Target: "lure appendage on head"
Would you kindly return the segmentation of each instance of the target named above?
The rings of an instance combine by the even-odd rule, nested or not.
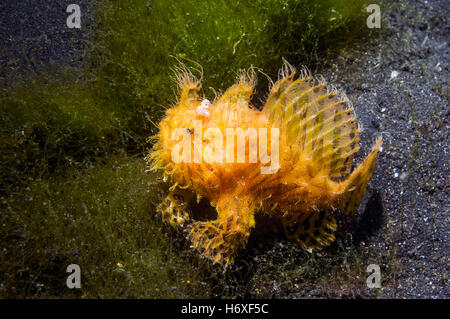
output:
[[[200,84],[184,67],[179,74],[180,97],[176,106],[167,110],[166,115],[160,123],[154,147],[147,159],[153,169],[161,170],[165,178],[172,183],[169,195],[158,208],[163,220],[174,226],[183,228],[192,244],[203,256],[226,267],[232,264],[239,249],[245,246],[251,230],[255,225],[254,215],[258,212],[265,212],[281,218],[287,237],[297,241],[301,246],[309,251],[331,245],[337,227],[335,218],[336,214],[352,215],[357,211],[369,181],[376,166],[377,156],[381,146],[381,136],[377,139],[371,151],[364,161],[351,172],[354,154],[359,150],[359,137],[361,132],[352,106],[345,95],[327,85],[324,80],[316,80],[305,70],[297,73],[292,66],[285,64],[280,72],[280,78],[272,87],[262,111],[250,106],[250,100],[255,84],[255,75],[251,71],[241,74],[237,83],[212,102],[199,96]],[[193,221],[187,205],[192,198],[206,198],[217,211],[218,219],[211,221]],[[228,129],[247,133],[238,138],[232,137],[235,144],[231,149],[221,148],[220,139],[205,138],[199,143],[199,138],[213,129],[223,132],[224,141]],[[252,155],[252,148],[259,154],[265,151],[274,162],[272,143],[276,141],[278,161],[271,173],[261,173],[269,164],[260,157]],[[190,150],[183,155],[183,161],[174,161],[173,152],[178,152],[182,138]],[[250,132],[267,132],[267,150],[260,143],[261,135],[255,136]],[[205,158],[213,150],[222,157],[217,162]],[[173,131],[180,129],[187,134],[174,139]],[[246,147],[239,160],[238,140]],[[226,153],[232,151],[234,161],[226,160]]]

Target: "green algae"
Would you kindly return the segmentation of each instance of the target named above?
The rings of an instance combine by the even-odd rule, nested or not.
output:
[[[154,207],[161,194],[158,186],[144,171],[145,167],[142,158],[112,157],[102,168],[94,167],[82,171],[74,170],[65,178],[59,176],[31,181],[24,192],[3,200],[0,219],[3,230],[1,239],[15,244],[4,248],[0,258],[2,267],[0,281],[3,285],[2,294],[11,297],[24,296],[55,297],[59,296],[97,298],[126,297],[171,298],[195,296],[204,297],[207,292],[199,279],[196,264],[187,262],[190,256],[174,244],[177,240],[171,232],[162,230],[163,226],[154,214]],[[66,268],[71,262],[80,265],[82,276],[82,288],[79,292],[65,287]]]
[[[257,66],[274,80],[284,57],[295,65],[304,64],[313,65],[330,52],[335,53],[356,39],[366,35],[364,2],[355,0],[323,1],[283,0],[226,2],[222,1],[103,1],[97,9],[95,30],[86,50],[88,60],[76,81],[53,81],[51,75],[32,77],[13,88],[3,88],[0,104],[1,165],[0,170],[0,246],[2,250],[0,257],[0,295],[7,297],[143,297],[153,298],[232,297],[270,297],[278,294],[276,289],[266,284],[276,278],[298,278],[299,286],[328,281],[333,277],[352,282],[353,274],[362,272],[357,253],[348,258],[348,250],[333,246],[326,258],[306,256],[296,245],[277,246],[274,242],[272,250],[243,251],[242,259],[228,274],[202,260],[191,250],[181,234],[162,225],[154,208],[163,196],[158,176],[145,173],[143,158],[147,137],[155,132],[155,126],[167,108],[175,102],[173,68],[180,60],[197,69],[202,65],[204,94],[212,98],[216,91],[225,90],[234,80],[237,69]],[[74,262],[81,266],[83,278],[81,290],[70,290],[65,286],[66,266]],[[351,267],[338,267],[344,258]],[[359,287],[364,283],[360,278],[355,285]],[[63,70],[64,78],[71,78]]]
[[[232,3],[228,1],[156,1],[150,2],[142,0],[136,1],[123,0],[116,2],[106,2],[97,9],[100,29],[96,34],[94,42],[93,63],[96,67],[97,89],[104,103],[132,121],[131,130],[137,133],[154,129],[147,118],[157,121],[167,107],[175,101],[172,69],[180,60],[197,69],[202,68],[204,81],[203,86],[206,96],[213,97],[216,91],[225,90],[235,79],[237,70],[257,66],[272,78],[276,77],[283,58],[295,65],[304,64],[310,66],[325,51],[338,51],[343,44],[369,34],[369,29],[365,27],[364,1],[357,0],[321,1],[287,0],[253,1],[240,1]],[[261,76],[261,81],[268,80]]]
[[[106,164],[81,170],[73,168],[64,177],[54,176],[48,179],[37,179],[30,181],[22,193],[1,199],[0,232],[0,242],[9,244],[2,245],[0,281],[2,285],[1,295],[7,297],[130,298],[165,298],[250,297],[261,298],[282,297],[299,287],[319,289],[321,295],[332,297],[365,297],[365,268],[371,259],[379,263],[381,257],[384,262],[384,281],[390,281],[389,272],[396,270],[388,253],[367,247],[355,248],[351,242],[340,240],[324,251],[312,255],[303,251],[296,243],[260,236],[255,239],[266,243],[264,249],[249,248],[243,251],[236,263],[228,273],[200,258],[180,233],[163,224],[154,209],[164,195],[157,176],[146,173],[144,161],[139,157],[129,157],[119,154],[110,158]],[[66,287],[66,267],[73,263],[80,265],[82,276],[82,288],[72,290]],[[309,293],[314,297],[314,289]]]

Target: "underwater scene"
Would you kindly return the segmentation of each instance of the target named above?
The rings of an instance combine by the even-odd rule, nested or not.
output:
[[[446,1],[298,0],[178,0],[54,0],[2,1],[0,7],[0,299],[440,299],[449,299],[450,164],[449,145],[449,5]],[[177,312],[212,316],[214,310],[188,305]],[[266,313],[260,304],[233,310]]]

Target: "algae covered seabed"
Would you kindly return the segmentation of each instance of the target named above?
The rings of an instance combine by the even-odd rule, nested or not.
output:
[[[128,30],[125,37],[114,37],[113,31],[125,29],[135,17],[124,6],[114,13],[105,12],[99,25],[95,20],[95,7],[88,1],[78,1],[83,10],[83,27],[79,30],[64,29],[67,3],[35,1],[25,2],[3,1],[0,5],[0,50],[2,96],[0,114],[2,144],[0,148],[0,295],[4,298],[22,297],[107,298],[196,298],[200,297],[301,298],[448,298],[449,244],[449,93],[448,89],[449,59],[448,26],[449,6],[443,1],[410,1],[382,7],[382,27],[368,36],[341,42],[338,50],[316,50],[309,35],[303,36],[305,57],[297,59],[347,93],[364,128],[357,163],[362,159],[377,136],[383,135],[383,148],[356,224],[342,233],[333,245],[310,255],[284,238],[276,221],[261,215],[246,249],[233,267],[226,273],[198,257],[180,233],[162,224],[154,209],[166,192],[157,174],[144,172],[145,136],[153,130],[152,121],[158,120],[169,102],[156,95],[171,96],[174,87],[169,74],[161,74],[145,63],[131,67],[142,51],[139,25]],[[205,77],[210,73],[210,85],[233,80],[233,72],[254,60],[245,53],[253,45],[260,55],[253,64],[267,68],[282,58],[262,55],[270,47],[264,41],[254,44],[243,34],[233,39],[235,27],[232,23],[223,28],[207,27],[230,35],[220,45],[232,44],[232,55],[220,58],[232,61],[234,53],[240,58],[239,62],[213,74],[214,67],[205,62]],[[165,61],[166,46],[179,45],[192,59],[210,61],[191,48],[210,44],[210,34],[198,38],[204,42],[171,42],[170,36],[157,40],[151,62]],[[278,36],[284,53],[299,47],[285,44],[296,24],[283,16],[285,7],[271,23],[286,22],[286,31]],[[82,274],[82,289],[66,288],[66,266],[79,263]],[[371,263],[381,267],[381,288],[366,288],[367,267]],[[113,18],[116,12],[122,12],[121,20],[99,38],[95,31]],[[66,68],[58,85],[52,84],[50,74],[62,67]],[[163,9],[155,0],[146,7],[150,11]],[[245,28],[259,32],[263,29],[246,21]],[[273,1],[265,3],[291,5],[302,1]],[[171,26],[145,20],[161,30]],[[248,21],[255,21],[268,12],[261,11]],[[201,32],[202,27],[192,24],[188,27]],[[118,60],[101,60],[109,54]],[[140,108],[148,104],[154,105],[154,109]],[[132,81],[132,91],[125,84]],[[84,70],[101,69],[99,73]],[[88,53],[97,57],[90,60]],[[326,28],[319,32],[332,32]]]

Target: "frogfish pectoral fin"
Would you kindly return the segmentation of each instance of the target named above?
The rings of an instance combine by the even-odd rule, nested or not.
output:
[[[177,226],[181,226],[186,223],[190,220],[188,203],[192,198],[194,194],[187,189],[183,189],[174,185],[171,189],[169,193],[163,201],[158,205],[157,210],[161,215],[163,222],[165,222],[176,228]]]
[[[195,249],[204,257],[210,260],[214,263],[219,264],[226,268],[234,262],[234,259],[239,249],[244,246],[247,241],[249,234],[248,230],[225,232],[222,226],[216,221],[208,221],[206,222],[195,222],[187,228],[188,237],[191,241]]]
[[[319,250],[331,244],[334,240],[334,234],[337,225],[332,211],[320,211],[304,215],[302,219],[292,218],[282,218],[282,223],[286,236],[290,239],[295,239],[299,244],[303,248],[310,252],[313,250]]]
[[[202,222],[195,222],[187,227],[187,236],[191,241],[194,247],[205,257],[216,263],[221,265],[225,268],[232,264],[239,250],[246,245],[251,229],[254,225],[254,220],[253,211],[242,209],[246,206],[239,206],[241,202],[233,204],[229,205],[217,205],[218,215],[218,220]]]

